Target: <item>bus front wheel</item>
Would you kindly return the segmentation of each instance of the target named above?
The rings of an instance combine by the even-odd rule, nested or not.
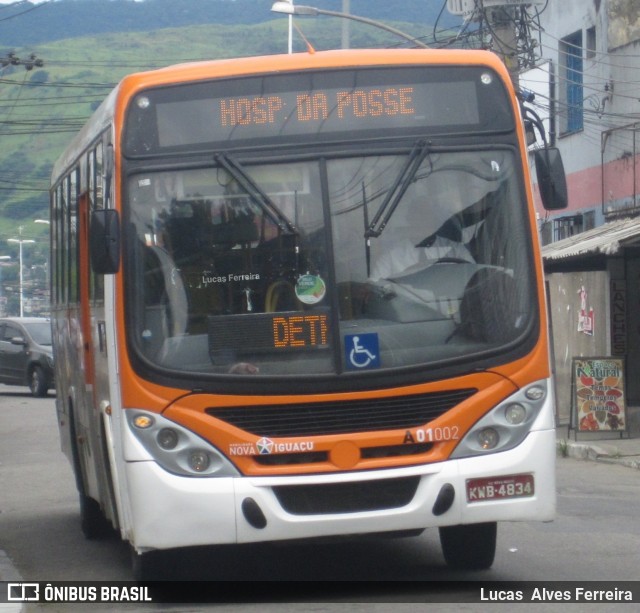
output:
[[[156,581],[162,578],[163,564],[161,558],[163,553],[158,551],[138,552],[131,545],[131,561],[133,578],[137,581]]]
[[[81,529],[86,539],[91,540],[98,540],[106,538],[112,535],[113,531],[111,526],[105,517],[98,502],[92,498],[86,496],[83,492],[79,492],[81,523]]]
[[[443,555],[448,566],[455,569],[464,570],[482,570],[490,568],[493,563],[495,556],[497,536],[497,522],[492,522],[476,524],[451,526],[438,528]]]
[[[73,467],[79,499],[80,511],[81,529],[85,537],[89,540],[102,539],[112,534],[112,530],[97,501],[87,495],[85,489],[83,471],[78,444],[77,433],[75,423],[75,416],[72,408],[70,406],[69,413],[69,422]]]

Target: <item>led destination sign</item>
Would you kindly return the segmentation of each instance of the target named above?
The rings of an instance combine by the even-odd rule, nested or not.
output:
[[[400,115],[415,116],[414,87],[389,87],[385,88],[358,89],[342,91],[306,93],[300,94],[246,97],[223,99],[218,102],[217,118],[221,128],[270,124],[283,124],[285,120],[293,122],[327,121],[333,113],[338,121],[386,117],[390,118]]]
[[[232,355],[256,354],[268,352],[285,353],[304,350],[320,350],[329,348],[329,314],[328,309],[322,308],[312,312],[302,311],[292,311],[277,313],[262,313],[213,316],[209,318],[209,350],[214,362]]]
[[[324,314],[298,314],[273,317],[273,347],[278,348],[315,348],[328,346],[328,316]]]
[[[440,132],[468,134],[475,131],[512,129],[513,116],[503,85],[493,73],[477,67],[395,67],[270,75],[185,84],[150,90],[138,95],[129,109],[125,143],[129,154],[147,154],[175,148],[198,148],[224,149],[236,145],[254,145],[266,139],[280,139],[303,142],[312,135],[314,141],[376,137],[384,134],[413,136]]]
[[[160,147],[171,147],[179,145],[185,140],[193,143],[342,132],[353,130],[378,130],[382,128],[415,128],[422,125],[440,126],[452,123],[471,125],[479,123],[474,83],[466,82],[439,84],[437,89],[426,84],[411,84],[384,87],[330,88],[317,91],[297,91],[266,95],[237,96],[161,104],[157,107]],[[200,118],[196,126],[193,119]]]

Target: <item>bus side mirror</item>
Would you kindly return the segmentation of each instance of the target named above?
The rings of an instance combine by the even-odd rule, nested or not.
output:
[[[118,271],[120,260],[120,225],[118,212],[113,209],[100,209],[92,212],[90,221],[89,240],[91,263],[93,271],[97,274],[113,274]]]
[[[546,210],[558,210],[567,208],[568,204],[568,195],[564,167],[560,153],[557,148],[545,147],[534,152],[534,156],[536,171],[541,198],[543,205]]]

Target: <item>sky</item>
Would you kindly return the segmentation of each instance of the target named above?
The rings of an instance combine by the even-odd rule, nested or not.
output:
[[[28,1],[26,0],[0,0],[0,4],[17,4],[24,1]],[[33,4],[40,4],[38,3],[49,1],[47,0],[27,0]],[[140,0],[133,0],[136,1],[142,1]]]
[[[0,4],[17,4],[26,0],[0,0]],[[37,4],[48,1],[49,0],[28,0],[29,1],[33,4]],[[141,0],[133,0],[136,1],[143,1]]]
[[[26,0],[0,0],[0,4],[17,4],[26,1]],[[30,2],[33,4],[37,4],[48,1],[49,0],[27,0]],[[140,0],[133,0],[136,1],[142,1]]]

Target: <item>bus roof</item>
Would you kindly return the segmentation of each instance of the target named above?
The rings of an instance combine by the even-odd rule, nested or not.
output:
[[[498,56],[491,52],[478,50],[392,49],[353,49],[324,51],[315,53],[301,53],[233,58],[177,64],[154,70],[131,74],[123,79],[122,83],[134,87],[155,84],[160,85],[180,81],[198,80],[207,78],[241,76],[310,69],[343,68],[362,66],[421,64],[490,65],[507,77],[506,69]]]

